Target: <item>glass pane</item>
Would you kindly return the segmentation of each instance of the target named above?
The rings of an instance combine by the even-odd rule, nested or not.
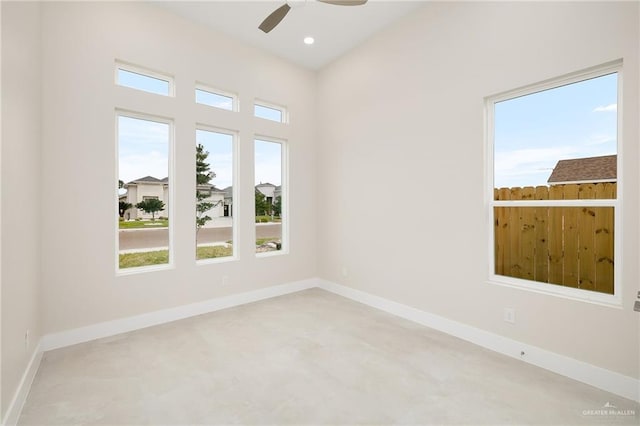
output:
[[[273,121],[279,122],[283,122],[283,114],[282,110],[277,109],[255,104],[254,107],[254,115],[257,117]]]
[[[170,82],[168,81],[148,76],[143,74],[125,70],[123,69],[118,69],[118,84],[122,86],[128,87],[147,92],[167,96],[170,94]]]
[[[614,207],[494,207],[495,228],[494,232],[495,274],[611,294],[614,292]]]
[[[234,135],[205,130],[196,130],[196,246],[196,256],[197,260],[233,256],[233,147]]]
[[[169,156],[170,124],[124,116],[118,116],[118,170],[119,254],[119,268],[128,268],[169,263]]]
[[[226,110],[233,111],[233,98],[215,93],[199,89],[196,89],[196,103],[202,104]]]
[[[617,72],[607,75],[495,103],[494,139],[494,187],[499,188],[522,189],[526,187],[577,185],[607,182],[616,184],[617,178]],[[563,199],[587,198],[571,189],[564,191]]]
[[[256,249],[257,253],[282,250],[282,213],[283,197],[282,178],[283,174],[282,167],[282,153],[283,145],[280,143],[262,140],[255,140],[255,193]]]

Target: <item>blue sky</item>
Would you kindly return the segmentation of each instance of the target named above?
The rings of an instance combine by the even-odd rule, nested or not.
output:
[[[207,158],[211,171],[215,172],[216,176],[210,183],[221,189],[232,186],[233,178],[233,135],[203,130],[196,130],[196,144],[202,144],[204,148],[209,154]]]
[[[281,185],[282,181],[282,170],[281,166],[282,150],[282,145],[278,143],[255,139],[255,184],[264,183],[271,183],[277,186]]]
[[[118,116],[119,160],[119,179],[126,183],[145,176],[151,176],[161,179],[168,176],[169,124],[157,122],[124,116]]]
[[[504,187],[546,185],[547,180],[557,162],[562,159],[580,158],[613,154],[617,153],[617,73],[604,76],[497,103],[495,107],[495,146],[494,153],[495,187]]]
[[[152,93],[168,96],[169,92],[169,82],[164,80],[150,77],[144,75],[121,69],[118,69],[118,84],[124,86],[146,91]]]
[[[196,89],[195,99],[197,103],[203,104],[226,110],[233,110],[233,98],[217,94],[206,90],[200,89]]]

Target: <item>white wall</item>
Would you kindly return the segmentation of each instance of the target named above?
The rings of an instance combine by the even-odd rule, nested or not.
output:
[[[43,221],[43,256],[44,332],[51,333],[254,289],[316,276],[315,223],[315,74],[169,14],[164,10],[138,2],[43,3],[43,174],[47,177],[43,186],[43,204],[49,206]],[[174,230],[175,268],[151,273],[115,276],[115,169],[115,107],[161,115],[174,120],[176,137],[171,220]],[[195,266],[195,123],[213,125],[237,131],[240,145],[239,182],[239,200],[234,199],[234,214],[239,230],[239,261]],[[259,258],[255,257],[253,206],[253,137],[254,133],[288,139],[290,148],[290,254]],[[176,76],[176,98],[167,98],[113,85],[115,58]],[[234,113],[194,104],[195,81],[239,94],[241,112]],[[288,106],[292,123],[285,125],[254,118],[252,104],[255,97]],[[72,220],[67,208],[54,208],[50,206],[83,206],[82,220]],[[91,180],[94,190],[88,194],[84,189],[86,180]],[[229,276],[230,286],[221,286],[223,275]]]
[[[2,327],[1,376],[1,419],[5,418],[8,406],[15,393],[22,376],[34,352],[41,335],[40,320],[40,234],[41,224],[40,180],[41,176],[40,137],[41,73],[40,48],[40,6],[36,3],[14,3],[2,2],[2,118],[1,177],[2,183],[1,206],[1,255],[1,289],[2,295],[1,318]],[[30,346],[25,346],[25,333],[30,330]]]
[[[319,134],[318,198],[324,206],[318,226],[320,276],[352,287],[636,378],[640,377],[639,315],[631,310],[638,287],[638,139],[638,95],[639,3],[447,3],[431,3],[320,71],[318,87]],[[488,251],[484,183],[483,101],[484,97],[617,59],[624,58],[623,145],[624,217],[623,251],[615,260],[623,262],[623,309],[595,305],[486,283]],[[390,194],[401,209],[390,214],[388,206],[380,202],[379,193]],[[514,326],[502,321],[503,307],[515,307],[517,322]],[[342,276],[342,267],[347,267],[348,277]]]

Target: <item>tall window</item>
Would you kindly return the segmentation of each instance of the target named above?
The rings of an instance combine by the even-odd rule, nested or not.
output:
[[[171,126],[170,122],[148,117],[119,113],[117,117],[118,143],[118,269],[149,267],[153,265],[162,265],[170,263],[170,187],[170,159]]]
[[[492,232],[492,281],[585,299],[612,303],[617,301],[619,277],[615,259],[619,256],[619,245],[615,235],[620,233],[618,205],[619,194],[618,115],[618,88],[621,64],[617,63],[488,99],[490,169]]]
[[[255,139],[255,187],[254,192],[256,232],[256,253],[274,252],[283,250],[285,242],[283,238],[283,227],[286,219],[285,208],[286,198],[285,175],[283,166],[286,154],[284,143],[271,140]]]
[[[197,260],[231,257],[234,253],[234,186],[233,182],[234,148],[234,134],[230,132],[216,131],[201,128],[196,131],[196,237],[197,242],[196,255]]]

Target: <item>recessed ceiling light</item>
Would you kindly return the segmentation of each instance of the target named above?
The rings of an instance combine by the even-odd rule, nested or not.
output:
[[[313,37],[312,37],[309,36],[304,38],[304,43],[308,45],[312,45],[314,42],[315,41]]]

